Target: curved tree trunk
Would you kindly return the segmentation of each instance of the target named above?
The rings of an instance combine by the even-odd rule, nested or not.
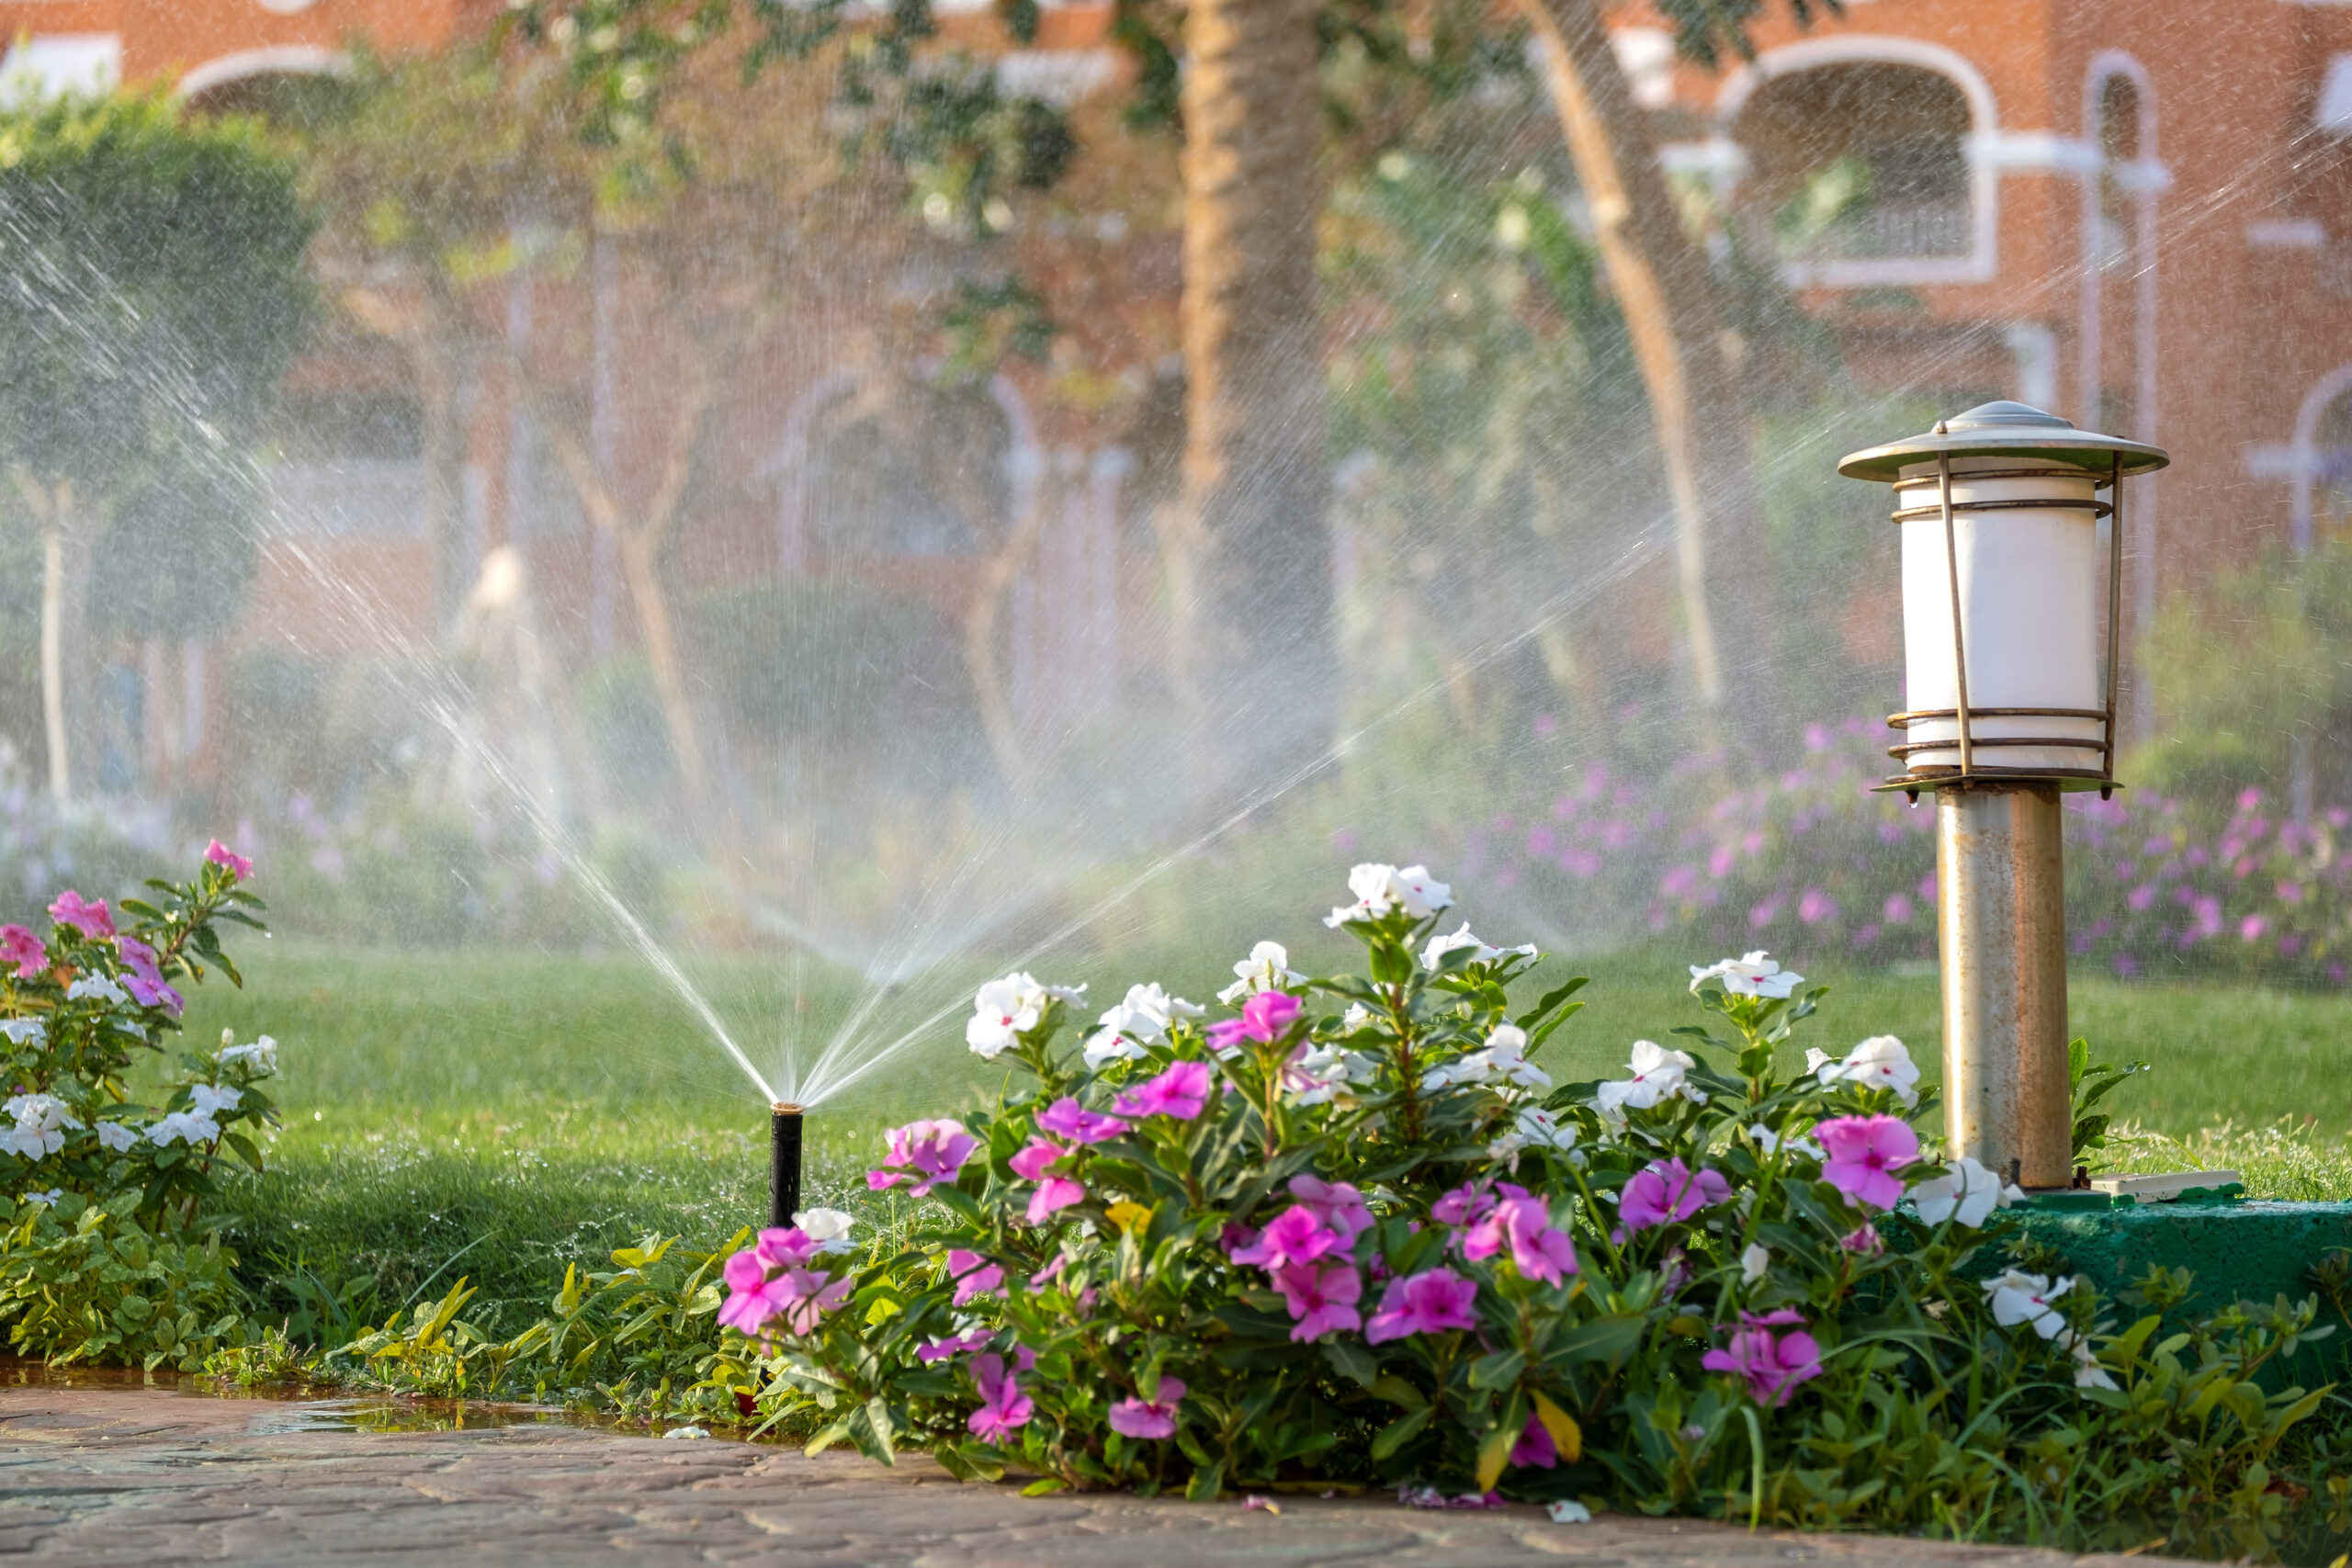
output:
[[[1763,515],[1721,310],[1705,256],[1685,228],[1609,39],[1597,0],[1521,0],[1521,10],[1544,45],[1545,81],[1597,231],[1598,248],[1617,293],[1645,391],[1676,519],[1676,560],[1695,687],[1708,707],[1724,705],[1728,685],[1736,683],[1749,728],[1774,717],[1778,705],[1766,604],[1754,590],[1737,588],[1761,558]]]
[[[1173,683],[1198,727],[1213,710],[1246,722],[1242,693],[1256,694],[1260,732],[1322,745],[1336,719],[1327,442],[1315,253],[1321,193],[1317,175],[1316,0],[1193,0],[1183,27],[1188,62],[1182,84],[1184,220],[1182,341],[1187,380],[1183,497],[1160,520],[1174,599]]]

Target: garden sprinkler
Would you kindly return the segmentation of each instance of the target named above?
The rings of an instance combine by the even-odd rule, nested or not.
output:
[[[801,1201],[803,1106],[780,1100],[772,1105],[771,1139],[771,1195],[770,1225],[775,1229],[792,1226]]]

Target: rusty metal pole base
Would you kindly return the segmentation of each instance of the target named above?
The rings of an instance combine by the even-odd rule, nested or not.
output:
[[[1972,1157],[2029,1190],[2068,1188],[2072,1175],[2062,833],[2059,789],[2054,782],[1971,783],[1937,790],[1939,927],[1942,1000],[1946,1145],[1951,1155]]]

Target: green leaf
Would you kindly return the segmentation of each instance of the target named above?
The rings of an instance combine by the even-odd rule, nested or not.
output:
[[[1373,1441],[1371,1451],[1374,1461],[1385,1461],[1393,1455],[1398,1448],[1417,1435],[1429,1421],[1433,1412],[1431,1407],[1424,1406],[1399,1418],[1382,1429]]]
[[[1196,1470],[1188,1483],[1185,1495],[1189,1501],[1204,1502],[1213,1500],[1222,1492],[1225,1465],[1222,1460],[1200,1467]]]
[[[1426,1409],[1427,1401],[1419,1390],[1403,1378],[1394,1373],[1381,1374],[1369,1387],[1375,1396],[1410,1411]]]
[[[1525,1367],[1525,1356],[1518,1349],[1505,1349],[1484,1357],[1473,1363],[1469,1375],[1470,1386],[1479,1389],[1494,1389],[1507,1387],[1515,1382]]]
[[[1335,1340],[1321,1347],[1324,1357],[1338,1372],[1364,1388],[1374,1388],[1379,1375],[1377,1360],[1368,1347],[1360,1342]]]
[[[1487,1433],[1479,1446],[1476,1485],[1480,1494],[1491,1491],[1498,1481],[1519,1432],[1508,1424],[1499,1424]]]
[[[1619,1361],[1638,1347],[1645,1327],[1645,1317],[1637,1314],[1622,1314],[1595,1318],[1558,1337],[1545,1359],[1568,1366],[1587,1361]]]
[[[1589,977],[1580,976],[1566,981],[1563,985],[1545,994],[1534,1007],[1521,1014],[1514,1021],[1521,1030],[1531,1030],[1546,1018],[1559,1006],[1589,983]]]

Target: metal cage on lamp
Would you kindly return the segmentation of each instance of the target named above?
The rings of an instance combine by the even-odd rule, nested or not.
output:
[[[1902,769],[1881,787],[1909,792],[1983,782],[2035,782],[2109,795],[2118,784],[2114,773],[2125,479],[2165,467],[2170,458],[2158,447],[2090,432],[2021,403],[1996,400],[1940,423],[1928,434],[1852,454],[1838,465],[1846,477],[1891,483],[1897,499],[1892,520],[1902,529],[1907,706],[1887,722],[1907,739],[1889,750]],[[2109,520],[2104,660],[2097,657],[2098,519]]]

